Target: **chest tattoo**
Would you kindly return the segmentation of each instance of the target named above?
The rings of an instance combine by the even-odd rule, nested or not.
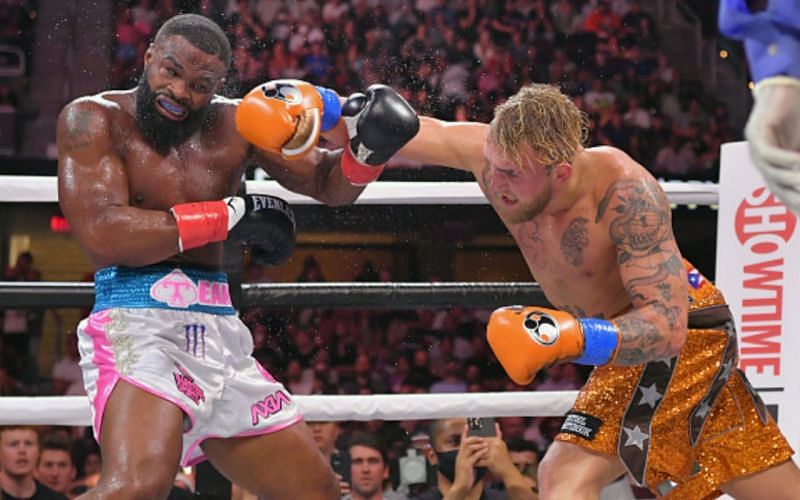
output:
[[[583,251],[588,245],[588,219],[584,217],[577,217],[570,222],[561,239],[560,246],[562,254],[567,261],[574,266],[580,265],[583,260]]]

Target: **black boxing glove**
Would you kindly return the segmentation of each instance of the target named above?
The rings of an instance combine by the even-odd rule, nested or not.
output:
[[[245,214],[241,221],[231,230],[230,237],[235,239],[250,247],[250,256],[258,265],[278,265],[286,261],[292,253],[295,243],[295,220],[293,212],[286,201],[277,197],[266,195],[256,195],[252,194],[233,198],[235,200],[243,200]]]
[[[385,85],[375,84],[367,88],[365,94],[357,93],[350,96],[342,107],[342,117],[346,124],[350,140],[344,151],[341,162],[343,173],[353,185],[365,185],[377,179],[383,171],[384,165],[392,156],[417,134],[420,126],[419,118],[405,99],[393,89]]]

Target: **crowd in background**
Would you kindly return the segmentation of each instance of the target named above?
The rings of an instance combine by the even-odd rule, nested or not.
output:
[[[717,176],[719,144],[736,138],[724,106],[704,92],[702,84],[684,80],[678,67],[659,49],[659,33],[654,19],[642,9],[641,0],[507,0],[496,2],[485,0],[336,0],[326,1],[238,0],[216,1],[128,0],[117,3],[112,83],[119,88],[133,86],[140,78],[143,54],[161,22],[181,10],[198,12],[213,18],[224,27],[232,43],[234,55],[228,94],[239,96],[263,81],[279,78],[302,78],[347,94],[379,81],[396,87],[420,113],[451,120],[490,121],[495,106],[528,82],[548,82],[559,85],[591,116],[589,145],[611,144],[626,150],[661,178],[713,179]]]
[[[20,137],[17,131],[20,127],[22,115],[29,114],[29,110],[24,105],[23,95],[26,87],[27,77],[30,73],[31,58],[34,40],[34,26],[36,18],[36,0],[0,0],[0,156],[13,155],[18,149]]]

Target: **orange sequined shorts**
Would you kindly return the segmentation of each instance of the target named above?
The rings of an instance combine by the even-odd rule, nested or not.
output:
[[[567,415],[557,440],[573,443],[599,453],[617,455],[633,479],[662,497],[699,499],[713,496],[721,485],[739,476],[755,473],[788,460],[793,453],[759,396],[754,391],[741,371],[737,369],[737,347],[734,323],[726,305],[720,304],[690,312],[687,340],[679,356],[636,366],[625,367],[609,366],[597,368],[581,391],[572,409]]]

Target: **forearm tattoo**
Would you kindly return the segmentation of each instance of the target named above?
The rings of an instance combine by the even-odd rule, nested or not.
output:
[[[649,320],[638,317],[636,313],[629,313],[616,319],[615,322],[620,331],[622,338],[620,347],[615,364],[620,365],[638,365],[655,359],[666,358],[670,357],[671,347],[668,339],[664,337],[659,327]]]

